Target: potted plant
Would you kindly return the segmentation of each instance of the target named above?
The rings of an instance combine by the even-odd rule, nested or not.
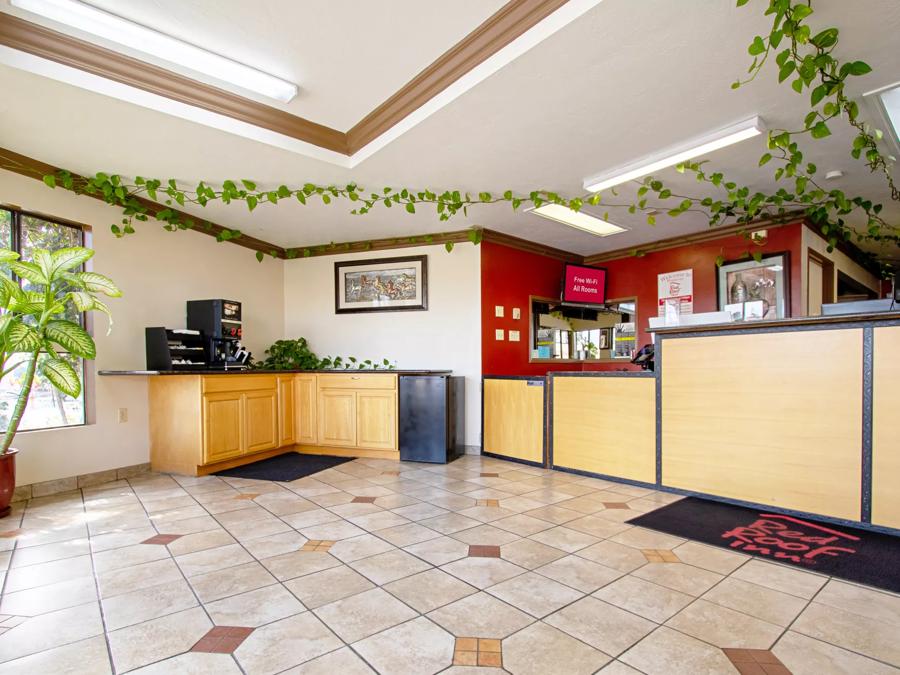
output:
[[[71,397],[80,396],[81,381],[75,369],[59,352],[86,359],[96,358],[96,347],[91,335],[76,321],[78,314],[98,310],[110,316],[107,306],[97,298],[98,293],[117,298],[122,293],[111,280],[104,275],[80,270],[95,252],[83,247],[71,247],[54,251],[38,250],[33,251],[33,262],[19,261],[19,253],[0,247],[0,312],[0,381],[21,367],[25,368],[9,420],[0,442],[0,517],[8,516],[15,485],[15,460],[17,451],[12,445],[27,405],[35,376],[38,371],[54,388]],[[7,272],[11,272],[25,282],[23,287]]]

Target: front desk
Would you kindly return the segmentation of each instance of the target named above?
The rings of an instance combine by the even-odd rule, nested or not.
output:
[[[656,373],[597,372],[551,373],[546,377],[546,467],[670,490],[876,527],[900,529],[900,313],[806,318],[753,323],[661,329],[656,332]],[[498,404],[485,382],[485,440],[495,437],[487,411]]]

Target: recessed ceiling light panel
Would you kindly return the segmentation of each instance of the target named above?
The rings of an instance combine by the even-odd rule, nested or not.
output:
[[[590,192],[597,192],[644,176],[756,136],[764,132],[764,125],[758,116],[719,130],[713,133],[681,145],[672,147],[646,159],[587,178],[584,182],[584,188]]]
[[[225,82],[282,102],[290,102],[298,93],[297,85],[138,24],[75,0],[10,0],[11,5],[46,18],[187,68]]]
[[[583,210],[576,211],[563,205],[550,203],[528,210],[536,215],[603,237],[626,231],[627,228],[610,223]]]

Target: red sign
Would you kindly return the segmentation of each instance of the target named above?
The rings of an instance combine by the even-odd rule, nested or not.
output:
[[[853,542],[861,541],[857,537],[785,515],[771,514],[760,514],[758,520],[746,526],[739,526],[722,534],[723,539],[732,539],[729,547],[748,552],[772,557],[773,559],[815,565],[817,556],[837,557],[843,554],[852,554],[856,552]]]
[[[563,294],[563,302],[586,304],[603,304],[606,299],[606,269],[567,264],[565,268],[565,274]]]

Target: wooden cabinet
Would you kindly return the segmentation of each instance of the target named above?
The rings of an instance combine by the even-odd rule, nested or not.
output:
[[[321,445],[344,446],[354,447],[357,443],[357,431],[356,427],[357,411],[357,395],[355,391],[338,389],[334,390],[319,390],[318,403],[318,440]]]
[[[241,421],[242,393],[223,392],[203,395],[203,420],[204,456],[205,463],[217,462],[239,456],[243,453]]]
[[[293,375],[279,376],[277,380],[278,430],[278,447],[292,445],[297,442],[296,438],[297,416],[295,408],[295,384]]]
[[[316,387],[317,375],[309,375],[299,374],[294,376],[294,390],[295,422],[296,426],[295,431],[296,443],[312,445],[318,442],[317,423],[317,391]]]
[[[397,392],[397,376],[392,374],[329,374],[317,375],[318,443],[325,446],[352,447],[368,450],[396,451],[398,447]]]
[[[203,464],[209,464],[276,448],[279,444],[279,399],[276,378],[271,376],[248,376],[244,379],[233,376],[213,376],[203,378],[202,387]]]
[[[356,393],[357,414],[356,425],[357,446],[361,448],[392,450],[397,449],[397,391],[361,390]]]
[[[278,400],[277,390],[264,390],[244,393],[243,400],[244,454],[254,453],[279,447]]]

